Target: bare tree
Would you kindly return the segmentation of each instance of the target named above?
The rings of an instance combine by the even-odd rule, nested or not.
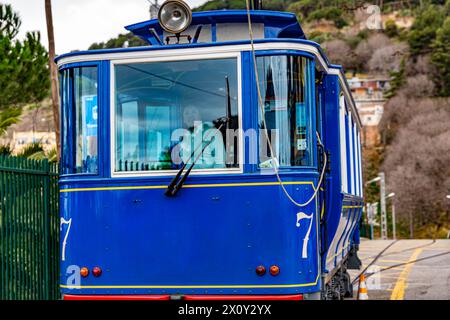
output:
[[[348,44],[344,41],[339,39],[329,41],[325,42],[322,46],[326,52],[329,59],[332,63],[342,65],[346,69],[355,69],[356,65],[357,56],[356,55]]]
[[[60,140],[59,112],[59,93],[58,76],[58,72],[57,67],[54,61],[55,57],[55,43],[53,23],[52,8],[51,0],[45,0],[45,5],[47,28],[48,37],[49,45],[49,63],[51,82],[52,103],[53,109],[53,115],[55,130],[57,149],[57,154],[59,160],[60,158],[61,151]]]
[[[427,226],[434,225],[437,231],[442,225],[450,226],[450,215],[449,208],[446,204],[445,194],[448,194],[448,189],[450,178],[450,152],[450,126],[450,99],[421,99],[412,97],[407,100],[403,94],[403,98],[396,98],[397,103],[402,101],[403,105],[393,106],[393,98],[390,102],[390,108],[396,108],[397,120],[403,124],[398,130],[392,142],[387,148],[386,157],[383,164],[383,168],[388,174],[388,188],[396,193],[399,221],[408,224],[411,216],[415,227],[427,231],[427,236],[434,236]],[[385,113],[384,118],[395,115],[392,113]],[[408,113],[409,115],[397,116],[403,113]]]
[[[370,61],[375,52],[379,49],[381,50],[392,45],[391,40],[386,35],[379,33],[372,34],[367,40],[361,41],[355,49],[355,53],[358,58],[359,65],[366,71],[369,71],[368,65],[368,61]]]
[[[405,71],[408,77],[413,76],[420,74],[430,74],[430,71],[431,73],[433,67],[430,63],[430,56],[428,55],[422,55],[418,56],[415,56],[410,58],[407,63],[408,67]]]
[[[403,57],[407,51],[407,46],[404,44],[395,44],[385,47],[381,47],[374,52],[368,64],[371,71],[375,72],[379,72],[383,74],[388,74],[393,71],[398,71],[400,67],[401,61]]]
[[[424,74],[419,74],[412,77],[407,77],[405,86],[401,89],[401,93],[404,93],[408,97],[413,97],[417,98],[433,96],[435,90],[435,86],[433,81],[429,79],[428,75]]]
[[[368,41],[364,40],[357,45],[355,52],[358,56],[360,58],[361,62],[367,63],[370,59],[372,56],[375,49],[370,46]]]
[[[389,46],[392,45],[392,42],[390,38],[384,34],[382,33],[376,32],[378,33],[375,33],[370,36],[367,41],[370,48],[372,48],[373,52],[376,49]]]

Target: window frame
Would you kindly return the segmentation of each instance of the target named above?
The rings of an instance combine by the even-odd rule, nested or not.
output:
[[[338,99],[339,129],[339,133],[340,137],[339,141],[340,153],[340,166],[341,188],[341,192],[348,194],[349,192],[348,175],[348,166],[347,151],[348,147],[347,142],[347,117],[348,113],[345,95],[341,89]]]
[[[356,123],[354,121],[352,124],[353,137],[354,141],[354,154],[355,174],[355,192],[357,196],[361,196],[360,185],[360,171],[359,152],[358,139]]]
[[[195,53],[187,55],[177,55],[162,57],[150,57],[127,59],[122,59],[110,60],[110,130],[110,172],[111,178],[129,178],[152,177],[171,177],[176,175],[179,170],[170,170],[138,171],[134,172],[130,171],[124,172],[115,171],[116,157],[116,94],[115,90],[116,78],[115,65],[139,63],[153,63],[200,60],[213,60],[234,58],[236,62],[237,79],[238,117],[238,138],[239,144],[238,153],[239,167],[235,168],[220,168],[192,169],[190,176],[218,175],[223,175],[240,174],[244,173],[244,155],[245,149],[243,143],[243,136],[242,132],[243,128],[242,81],[242,51],[235,51],[228,53]]]
[[[307,71],[308,69],[307,79],[306,83],[310,84],[305,89],[305,102],[311,106],[310,111],[309,109],[311,129],[310,135],[311,141],[311,150],[310,154],[311,160],[311,165],[303,166],[279,166],[277,170],[281,173],[285,173],[302,170],[318,170],[317,145],[317,140],[315,132],[317,131],[316,120],[317,115],[316,112],[317,108],[315,98],[316,100],[315,92],[316,56],[307,52],[294,50],[275,49],[273,50],[262,50],[256,51],[255,55],[256,59],[261,57],[272,56],[299,56],[306,59],[308,62]],[[272,170],[259,167],[260,155],[260,137],[258,124],[259,122],[259,99],[257,96],[257,91],[255,88],[254,90],[256,94],[255,101],[258,108],[256,111],[256,128],[258,132],[258,163],[256,167],[257,172],[263,173],[267,171],[271,172]],[[256,78],[252,86],[256,87]]]
[[[63,163],[64,155],[62,146],[65,144],[64,137],[64,130],[68,130],[69,141],[67,141],[70,161],[72,165],[76,162],[75,147],[76,141],[75,122],[75,110],[74,81],[73,77],[69,77],[68,85],[71,90],[68,94],[68,97],[71,105],[70,110],[67,110],[63,104],[63,96],[64,88],[61,84],[59,89],[60,107],[60,133],[61,155],[60,167],[61,177],[75,177],[79,176],[84,177],[100,177],[102,174],[100,154],[102,152],[100,148],[101,147],[100,140],[102,137],[100,128],[102,124],[103,114],[103,97],[101,91],[103,71],[101,61],[92,61],[88,62],[83,62],[71,63],[61,66],[58,70],[58,77],[65,71],[83,68],[96,68],[97,74],[97,105],[98,109],[97,130],[97,173],[63,173]],[[64,122],[64,117],[67,112],[69,120],[72,124],[68,128],[63,128]]]
[[[363,177],[362,166],[362,153],[361,136],[361,132],[358,128],[358,126],[356,126],[357,141],[358,147],[358,160],[359,173],[358,171],[359,179],[359,196],[362,197],[364,196]]]
[[[353,129],[353,116],[351,112],[349,112],[347,118],[346,117],[347,122],[346,127],[347,125],[347,153],[348,165],[347,169],[349,181],[349,188],[348,193],[351,194],[356,195],[356,189],[355,160],[354,156],[355,156],[354,144]]]

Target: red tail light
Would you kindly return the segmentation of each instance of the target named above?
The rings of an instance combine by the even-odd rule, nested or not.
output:
[[[93,276],[95,277],[99,277],[101,276],[102,272],[101,268],[97,267],[94,267],[92,271]]]
[[[256,270],[256,274],[259,276],[263,276],[266,272],[266,270],[264,266],[261,265],[257,267]]]

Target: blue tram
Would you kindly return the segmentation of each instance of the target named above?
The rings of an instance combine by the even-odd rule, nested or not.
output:
[[[201,12],[193,14],[181,0],[170,0],[163,5],[158,19],[131,25],[126,28],[149,43],[144,47],[69,53],[56,58],[60,73],[62,151],[60,189],[61,217],[61,291],[66,299],[290,299],[337,299],[353,294],[347,269],[360,267],[357,251],[359,240],[358,226],[362,210],[361,122],[341,67],[330,63],[319,45],[307,40],[294,14],[258,10]]]

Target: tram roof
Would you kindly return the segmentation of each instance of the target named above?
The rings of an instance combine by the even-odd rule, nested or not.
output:
[[[264,38],[282,38],[307,39],[295,14],[282,12],[272,11],[255,10],[250,11],[251,19],[253,24],[264,24]],[[218,41],[215,35],[217,25],[230,24],[248,23],[248,14],[246,10],[220,10],[216,11],[193,12],[191,27],[203,26],[207,26],[211,28],[211,42]],[[158,19],[153,19],[124,27],[129,31],[145,40],[152,45],[159,45],[164,37],[164,31],[159,23]]]

